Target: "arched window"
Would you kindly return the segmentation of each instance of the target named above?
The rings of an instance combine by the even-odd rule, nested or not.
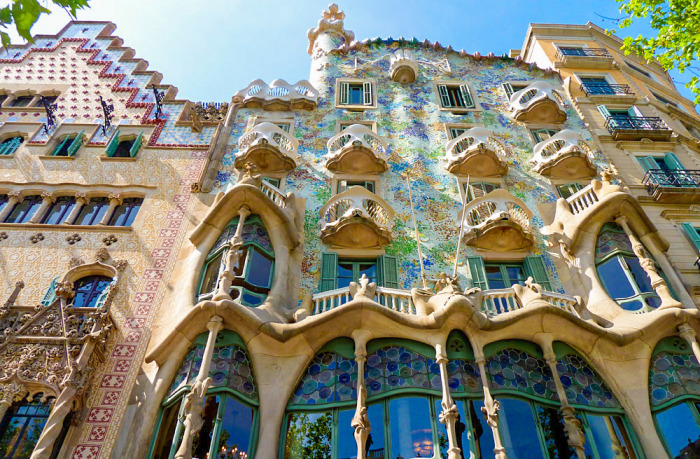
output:
[[[108,287],[113,280],[111,277],[95,275],[93,276],[83,277],[74,283],[74,287],[75,295],[73,299],[73,306],[77,308],[82,307],[99,307],[104,300]]]
[[[640,264],[639,260],[633,251],[629,238],[621,227],[613,223],[606,223],[602,228],[598,236],[596,247],[596,264],[598,275],[608,294],[613,299],[624,309],[632,311],[647,311],[655,309],[660,305],[661,301],[651,284],[650,278]]]
[[[255,307],[260,305],[264,302],[271,287],[274,270],[274,253],[270,238],[261,219],[257,216],[248,216],[245,221],[242,231],[243,244],[238,261],[234,269],[235,276],[230,294],[232,298],[247,306]],[[225,255],[228,250],[228,242],[235,233],[238,222],[238,217],[231,221],[222,233],[210,251],[205,262],[199,289],[199,300],[210,298],[217,286],[218,277],[225,265]]]
[[[15,152],[24,141],[24,137],[20,135],[13,135],[6,138],[0,142],[0,155],[5,156],[9,156],[15,153]]]
[[[42,400],[44,395],[40,393],[33,396],[30,401],[24,400],[13,403],[8,409],[0,423],[0,457],[7,458],[29,458],[33,451],[37,441],[43,430],[49,415],[53,398]],[[70,422],[64,422],[64,426],[54,445],[51,457],[55,457],[61,447],[69,426]],[[69,421],[70,415],[66,418]]]
[[[678,337],[670,337],[660,341],[655,348],[650,364],[649,384],[650,388],[650,402],[657,429],[671,457],[686,458],[700,457],[700,366],[686,341]]]
[[[242,340],[238,335],[230,331],[222,331],[218,335],[209,374],[213,381],[207,392],[202,415],[204,422],[193,443],[192,456],[200,458],[253,459],[255,452],[255,442],[258,429],[258,394],[251,363]],[[197,338],[188,352],[177,373],[166,397],[159,417],[151,450],[150,457],[154,459],[166,459],[174,457],[182,435],[184,426],[180,418],[183,413],[183,400],[198,374],[207,338],[207,332]]]

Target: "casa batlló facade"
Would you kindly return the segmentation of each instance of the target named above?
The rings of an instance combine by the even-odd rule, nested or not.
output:
[[[356,40],[337,5],[331,5],[309,34],[310,78],[296,82],[254,80],[226,102],[200,103],[184,100],[113,34],[113,23],[72,22],[55,36],[38,36],[35,44],[3,50],[0,58],[0,265],[5,295],[0,310],[0,454],[4,457],[61,458],[334,458],[630,458],[695,457],[700,451],[699,276],[700,230],[700,119],[658,65],[619,54],[620,41],[594,26],[530,25],[523,48],[505,56],[472,54],[417,39]]]

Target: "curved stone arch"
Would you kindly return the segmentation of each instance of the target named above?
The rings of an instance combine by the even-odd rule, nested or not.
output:
[[[59,282],[64,283],[68,282],[73,283],[87,276],[98,275],[109,277],[113,279],[113,283],[117,283],[119,279],[119,270],[115,267],[97,260],[97,261],[90,263],[83,263],[71,268],[61,276]]]
[[[687,400],[700,401],[700,364],[688,344],[683,338],[676,336],[669,336],[658,341],[654,347],[649,364],[649,396],[652,412],[660,411]]]

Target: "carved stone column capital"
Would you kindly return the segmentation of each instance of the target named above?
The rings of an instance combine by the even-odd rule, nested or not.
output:
[[[72,282],[57,282],[55,289],[55,293],[57,297],[68,299],[72,298],[75,294],[74,289],[73,291],[74,286]]]
[[[56,196],[54,192],[51,192],[45,191],[41,193],[42,201],[50,203],[54,203],[56,199]]]
[[[21,203],[24,199],[24,197],[20,191],[12,191],[7,193],[9,203],[18,204],[16,203]]]
[[[118,206],[122,204],[123,202],[123,198],[121,194],[119,193],[113,193],[109,194],[108,199],[111,205]]]
[[[83,205],[87,205],[89,203],[89,199],[86,194],[87,193],[81,192],[77,192],[75,195],[76,202]]]

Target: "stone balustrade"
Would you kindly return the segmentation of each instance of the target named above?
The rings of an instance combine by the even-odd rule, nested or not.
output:
[[[483,292],[483,298],[480,311],[488,317],[492,317],[521,309],[528,306],[523,305],[522,299],[518,296],[513,288],[507,288],[503,289],[491,289]],[[541,291],[542,300],[556,307],[564,310],[577,317],[580,317],[576,307],[578,303],[577,299],[573,297],[553,292]]]
[[[535,166],[535,170],[542,175],[566,178],[583,178],[595,176],[597,171],[596,167],[593,162],[595,155],[594,149],[582,139],[580,135],[571,130],[563,130],[551,137],[535,145],[533,157],[531,161]]]
[[[565,103],[562,97],[554,88],[550,83],[543,81],[536,81],[525,88],[512,94],[509,103],[509,107],[513,114],[513,118],[519,121],[538,123],[557,123],[566,121]]]
[[[268,85],[262,79],[256,79],[245,88],[237,92],[233,99],[233,103],[239,103],[246,107],[258,107],[273,110],[303,109],[310,110],[315,109],[317,105],[319,94],[317,90],[306,80],[301,80],[295,84],[290,84],[282,79],[277,79]]]
[[[238,151],[235,155],[234,166],[240,169],[242,165],[249,163],[254,164],[259,170],[268,172],[287,171],[294,169],[300,160],[297,152],[298,140],[273,123],[264,122],[254,126],[251,130],[240,137],[238,141]]]
[[[595,205],[600,200],[592,184],[589,185],[567,198],[566,201],[572,214],[576,215]]]
[[[364,125],[358,124],[353,124],[329,139],[327,143],[328,153],[324,156],[326,160],[326,167],[333,172],[340,172],[360,174],[365,173],[378,173],[386,171],[388,167],[387,162],[388,158],[387,153],[388,144],[386,140]]]
[[[411,292],[407,290],[398,289],[383,287],[377,287],[375,292],[374,301],[392,310],[403,313],[416,315],[416,308],[411,296]],[[313,295],[313,314],[319,314],[328,311],[348,302],[353,299],[349,287],[345,287],[324,292],[318,293]]]
[[[491,130],[481,127],[474,127],[466,131],[457,137],[449,141],[446,146],[446,152],[447,170],[453,174],[482,176],[501,175],[505,174],[508,168],[506,160],[507,150],[504,144],[493,135]]]

